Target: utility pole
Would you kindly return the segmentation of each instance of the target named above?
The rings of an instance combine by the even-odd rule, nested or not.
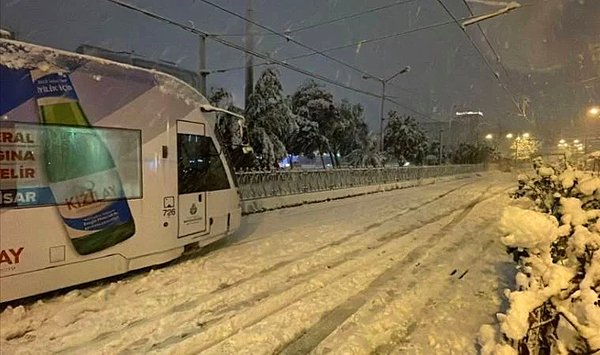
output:
[[[439,133],[439,165],[442,165],[443,153],[443,143],[442,138],[443,140],[443,134],[444,130],[440,128]]]
[[[384,108],[385,100],[386,82],[385,80],[381,80],[382,86],[381,104],[380,111],[380,142],[379,147],[380,152],[384,152]]]
[[[200,93],[206,97],[207,95],[206,81],[206,77],[208,73],[206,69],[206,35],[199,35],[199,72],[200,78],[199,89]]]
[[[250,21],[253,21],[254,14],[252,13],[254,12],[252,4],[252,0],[247,0],[246,18],[250,20],[246,22],[246,49],[248,50],[246,53],[246,67],[245,100],[245,107],[248,107],[249,99],[253,91],[254,80],[253,61],[254,57],[250,53],[254,51],[254,40],[253,25]]]

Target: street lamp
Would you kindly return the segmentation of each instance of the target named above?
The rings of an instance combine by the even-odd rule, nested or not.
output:
[[[489,140],[493,139],[493,135],[491,134],[487,134],[485,137],[485,139]]]
[[[600,114],[600,107],[596,106],[592,107],[591,107],[588,112],[590,112],[588,113],[594,116]]]
[[[511,144],[511,146],[514,145],[515,155],[515,163],[519,162],[518,161],[518,158],[519,150],[521,143],[525,144],[525,147],[531,136],[529,132],[524,132],[523,134],[519,133],[514,139],[514,144]],[[508,133],[506,136],[507,139],[512,140],[514,136],[512,133]],[[564,144],[564,140],[560,140],[563,142]],[[512,149],[512,147],[509,148]]]
[[[406,67],[387,78],[387,79],[375,77],[368,75],[363,75],[362,78],[365,79],[371,79],[379,81],[382,85],[381,103],[380,114],[380,150],[382,153],[384,149],[383,139],[384,117],[384,108],[385,98],[386,84],[397,76],[408,72],[411,70],[410,66],[406,66]]]

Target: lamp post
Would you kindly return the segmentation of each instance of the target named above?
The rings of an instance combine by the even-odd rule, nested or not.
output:
[[[379,81],[382,85],[381,103],[380,110],[380,150],[382,153],[384,149],[383,138],[384,116],[385,93],[387,81],[388,82],[393,79],[398,75],[406,73],[410,71],[410,66],[406,66],[401,70],[392,75],[386,79],[375,77],[368,75],[363,75],[363,79],[371,79]]]

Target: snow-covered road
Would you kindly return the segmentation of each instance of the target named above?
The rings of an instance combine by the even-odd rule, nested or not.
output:
[[[159,269],[128,276],[111,283],[106,282],[19,307],[5,309],[0,315],[0,346],[2,354],[24,353],[109,354],[165,353],[180,354],[291,354],[448,353],[463,354],[476,353],[476,335],[481,324],[493,322],[495,313],[501,310],[502,291],[510,280],[510,260],[500,243],[497,223],[503,207],[509,203],[508,190],[515,186],[513,175],[487,172],[483,176],[246,216],[239,234],[210,247],[201,254]]]

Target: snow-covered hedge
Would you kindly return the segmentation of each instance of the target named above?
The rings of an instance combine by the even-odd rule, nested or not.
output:
[[[480,332],[480,342],[483,354],[587,354],[600,353],[600,178],[568,166],[551,166],[536,158],[534,162],[535,174],[518,176],[519,185],[513,196],[516,200],[515,206],[506,207],[500,223],[504,236],[502,240],[517,263],[516,285],[514,290],[504,290],[510,304],[506,314],[498,313],[499,327],[483,325]]]

